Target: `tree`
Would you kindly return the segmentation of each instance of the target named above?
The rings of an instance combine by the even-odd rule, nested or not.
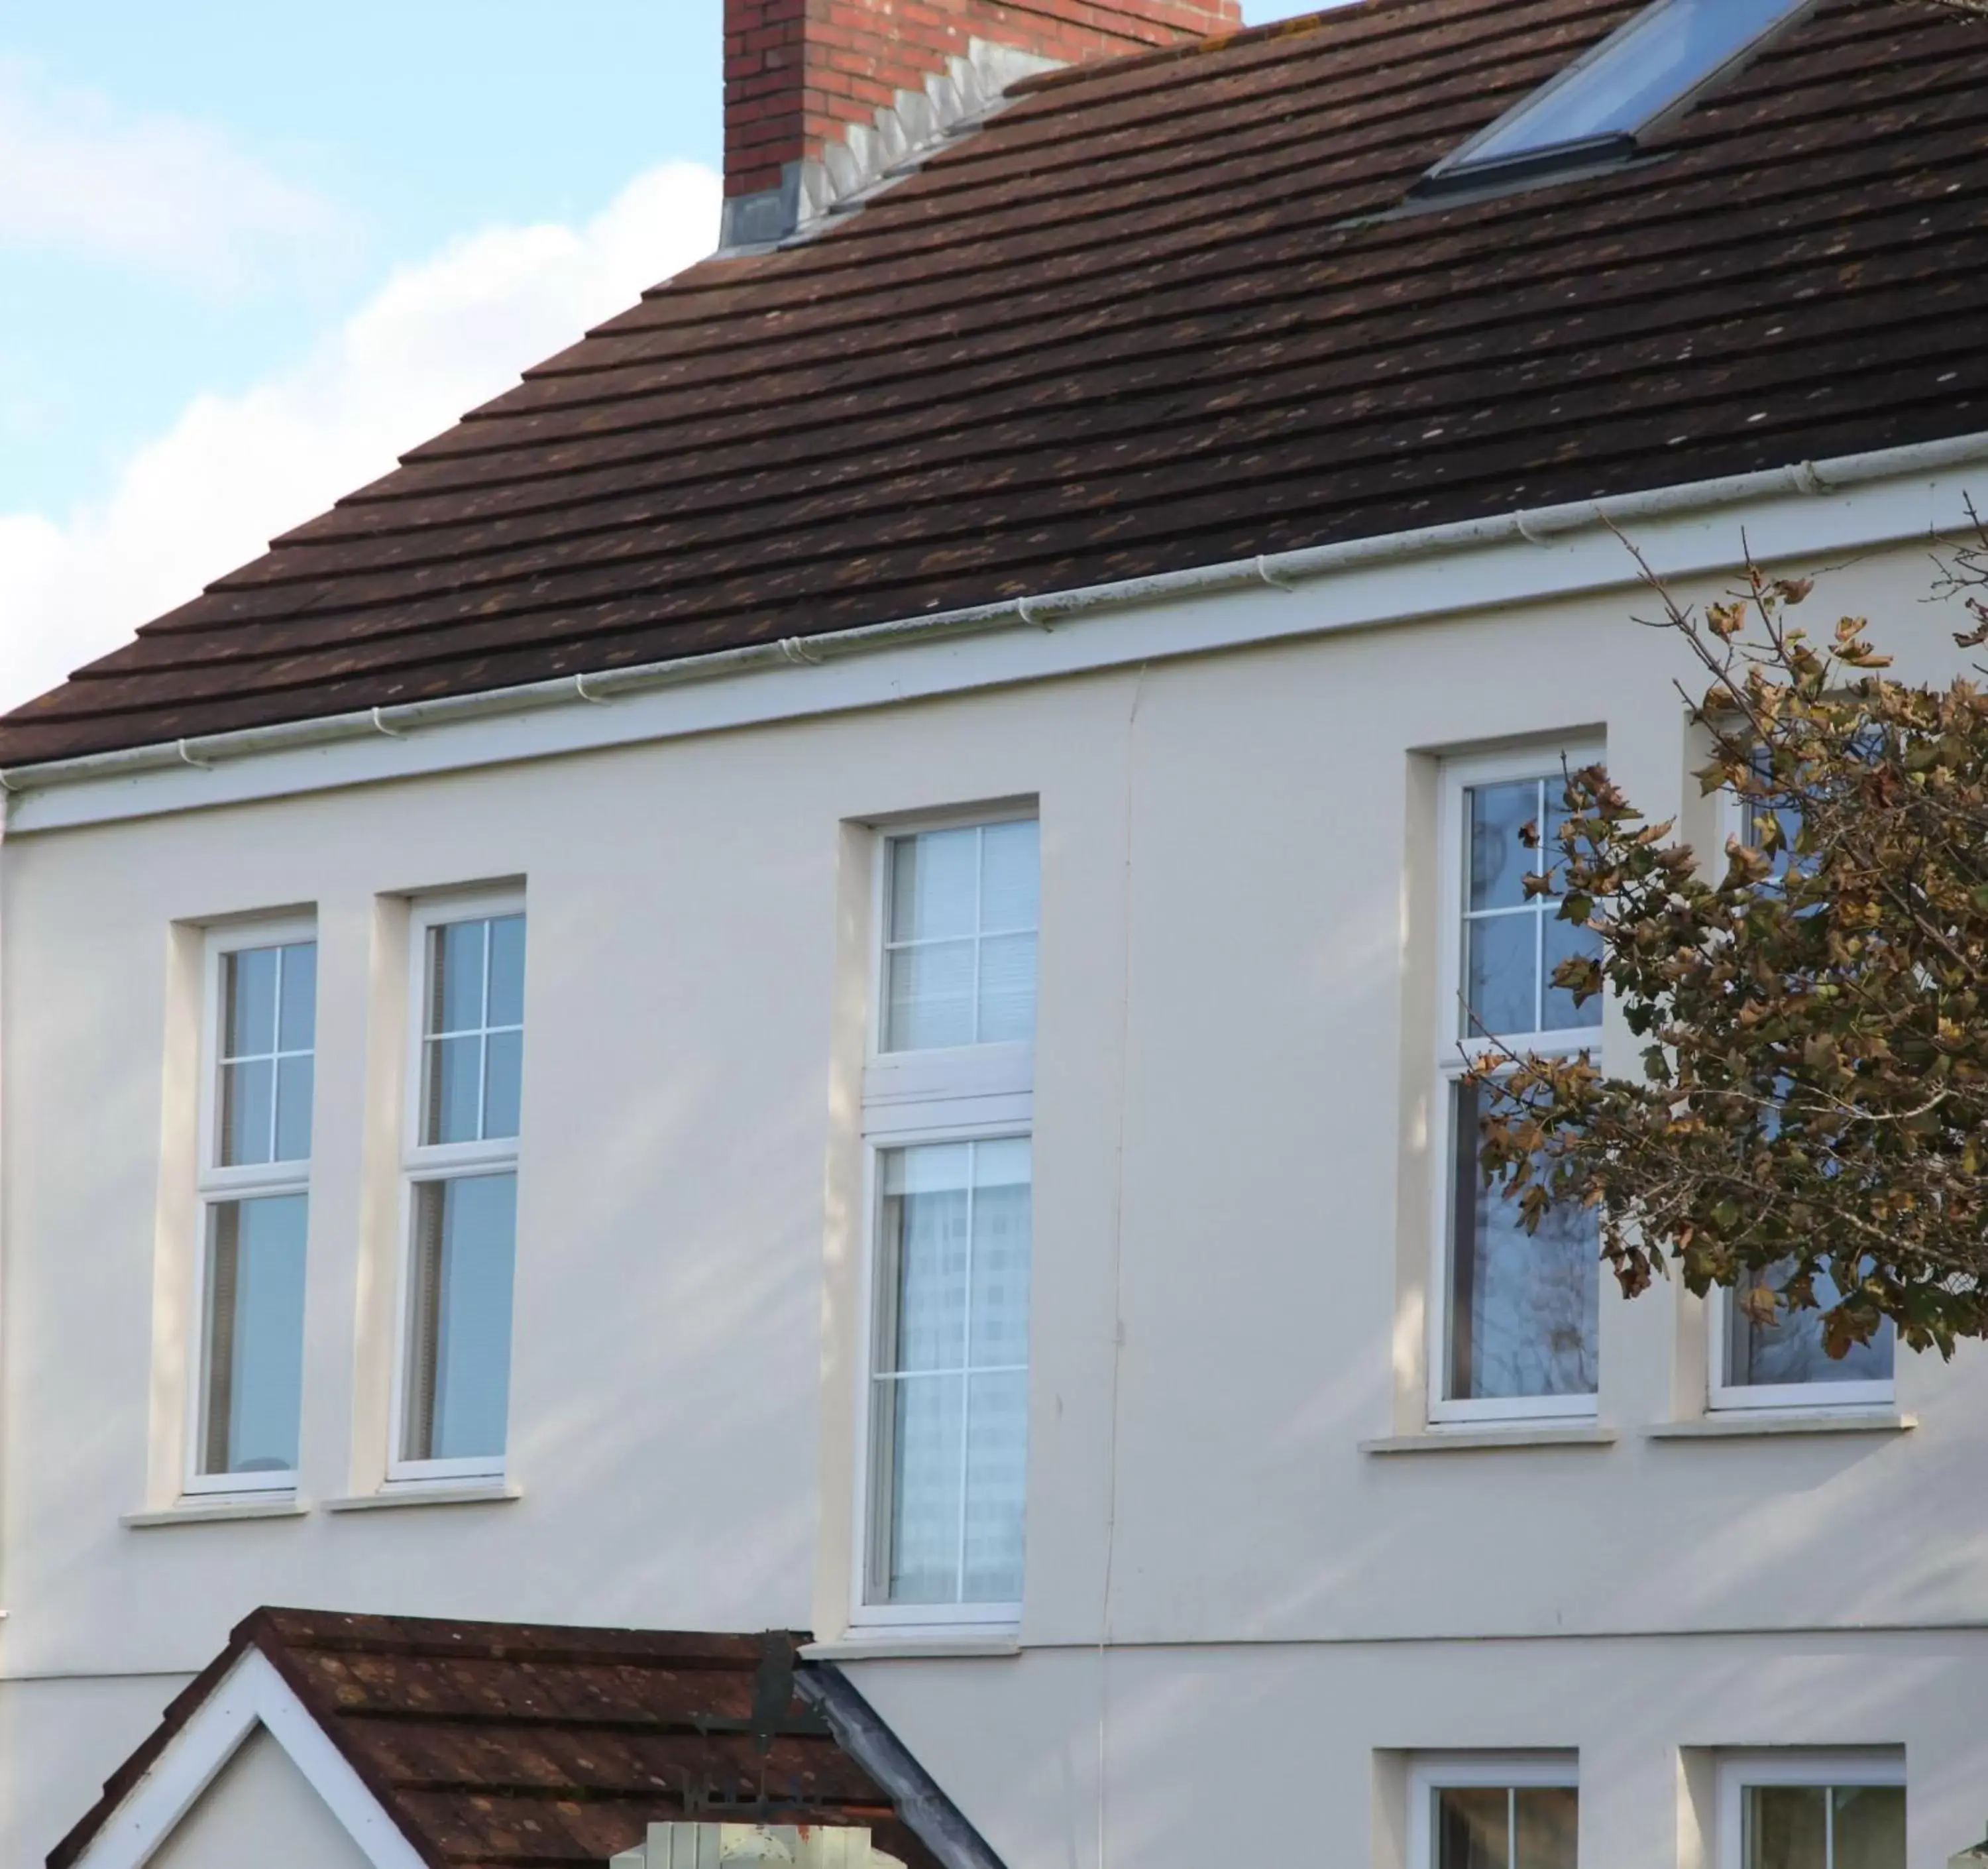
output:
[[[1686,702],[1712,750],[1699,784],[1736,799],[1750,828],[1711,869],[1664,824],[1648,823],[1599,767],[1566,774],[1564,822],[1527,828],[1526,842],[1558,853],[1527,887],[1599,936],[1599,956],[1563,963],[1555,980],[1583,1000],[1612,992],[1643,1047],[1638,1075],[1607,1077],[1592,1059],[1522,1057],[1494,1048],[1474,1074],[1490,1090],[1483,1156],[1486,1178],[1516,1199],[1529,1231],[1570,1203],[1599,1209],[1604,1255],[1631,1296],[1675,1262],[1692,1291],[1723,1285],[1762,1324],[1786,1311],[1821,1310],[1829,1353],[1840,1357],[1892,1319],[1908,1344],[1950,1356],[1958,1339],[1988,1335],[1988,695],[1969,679],[1936,689],[1894,681],[1862,618],[1844,618],[1821,641],[1790,622],[1810,586],[1753,570],[1731,600],[1699,611],[1683,607],[1644,568],[1663,606],[1653,625],[1676,633],[1702,665],[1706,689]],[[1946,567],[1941,590],[1966,598],[1979,626],[1956,638],[1969,649],[1988,641],[1988,530]]]

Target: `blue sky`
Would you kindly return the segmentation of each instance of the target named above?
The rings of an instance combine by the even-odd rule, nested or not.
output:
[[[714,160],[720,127],[715,5],[676,0],[347,0],[332,7],[236,0],[8,0],[0,32],[0,113],[24,91],[48,113],[128,131],[162,119],[212,131],[222,148],[298,193],[299,226],[244,230],[233,276],[201,277],[101,241],[0,238],[0,510],[59,506],[100,489],[120,452],[170,420],[194,391],[245,388],[361,297],[396,263],[418,259],[455,235],[495,222],[570,222],[597,208],[634,174],[669,155]]]
[[[0,10],[0,706],[10,703],[228,567],[510,378],[707,247],[715,215],[707,175],[720,148],[719,0],[348,0],[333,7],[259,0],[10,0]],[[1319,0],[1245,0],[1252,23],[1307,11]]]

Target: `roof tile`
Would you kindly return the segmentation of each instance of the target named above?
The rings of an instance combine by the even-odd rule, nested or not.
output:
[[[1310,19],[1025,83],[1002,114],[811,243],[695,266],[241,571],[0,725],[0,763],[9,766],[634,665],[1252,556],[1982,430],[1988,388],[1976,300],[1988,242],[1988,33],[1931,5],[1827,0],[1652,143],[1650,159],[1611,173],[1403,212],[1428,166],[1633,12],[1641,0],[1368,0]]]

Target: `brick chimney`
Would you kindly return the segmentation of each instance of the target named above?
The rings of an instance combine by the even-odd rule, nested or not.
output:
[[[725,245],[730,249],[783,239],[989,109],[1019,78],[1058,66],[1131,53],[1239,28],[1241,0],[725,0]]]

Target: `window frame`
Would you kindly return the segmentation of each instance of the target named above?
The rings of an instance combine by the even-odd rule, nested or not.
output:
[[[1896,1405],[1896,1346],[1894,1342],[1894,1376],[1884,1381],[1746,1385],[1732,1381],[1732,1335],[1735,1293],[1719,1286],[1708,1295],[1706,1315],[1709,1331],[1707,1412],[1723,1416],[1771,1415],[1793,1410],[1809,1414],[1878,1413]],[[1728,787],[1719,793],[1716,831],[1721,859],[1729,839],[1745,839],[1749,828],[1745,801]]]
[[[1458,1400],[1446,1395],[1452,1325],[1454,1203],[1459,1133],[1454,1112],[1453,1089],[1472,1061],[1489,1049],[1489,1039],[1459,1038],[1465,953],[1466,794],[1473,787],[1540,777],[1564,763],[1570,770],[1605,762],[1605,742],[1585,736],[1533,742],[1523,748],[1442,759],[1439,771],[1438,1018],[1429,1129],[1432,1209],[1426,1346],[1428,1419],[1432,1427],[1461,1429],[1489,1424],[1585,1422],[1599,1418],[1600,1394]],[[1604,1065],[1603,1028],[1598,1025],[1560,1032],[1503,1034],[1500,1042],[1520,1052],[1571,1056],[1588,1050]]]
[[[1814,7],[1817,0],[1794,0],[1782,15],[1628,130],[1602,132],[1543,144],[1503,157],[1481,158],[1475,153],[1496,142],[1511,127],[1574,85],[1675,0],[1649,0],[1649,3],[1427,171],[1413,191],[1425,198],[1476,192],[1492,193],[1534,181],[1562,178],[1628,164],[1642,154],[1645,139],[1661,131],[1688,113],[1708,91],[1736,74]]]
[[[218,1166],[224,1012],[221,987],[226,957],[234,953],[318,942],[316,916],[299,912],[259,919],[215,925],[206,930],[203,947],[195,1205],[192,1374],[184,1430],[181,1491],[184,1497],[296,1493],[300,1483],[300,1469],[248,1474],[203,1474],[201,1467],[208,1406],[211,1322],[208,1314],[215,1210],[223,1205],[253,1199],[304,1196],[308,1235],[312,1156],[287,1162]],[[313,1128],[316,1120],[316,1009],[313,1006]]]
[[[1903,1748],[1739,1749],[1720,1752],[1716,1761],[1716,1869],[1744,1869],[1744,1791],[1750,1787],[1776,1786],[1823,1788],[1897,1787],[1906,1789],[1909,1810],[1909,1762]]]
[[[1408,1869],[1437,1869],[1434,1803],[1436,1793],[1449,1789],[1567,1788],[1581,1791],[1580,1756],[1577,1750],[1543,1752],[1445,1752],[1416,1755],[1411,1760],[1408,1778]]]
[[[1032,822],[1040,827],[1040,813],[1034,804],[1014,804],[878,822],[871,827],[869,986],[861,1119],[863,1244],[856,1364],[859,1390],[850,1607],[851,1628],[910,1637],[962,1631],[982,1637],[1019,1630],[1024,1604],[894,1604],[869,1601],[874,1523],[876,1353],[884,1241],[883,1161],[887,1153],[923,1146],[1033,1139],[1034,1042],[1031,1040],[899,1051],[883,1049],[888,1016],[890,890],[894,841],[932,832]],[[1035,1241],[1033,1153],[1032,1147],[1030,1250],[1032,1280]],[[1037,993],[1040,1008],[1041,918],[1039,906]],[[1030,1370],[1033,1370],[1033,1299]]]
[[[526,967],[529,987],[530,934],[526,892],[520,887],[418,898],[413,904],[409,923],[407,1035],[403,1066],[403,1102],[394,1328],[385,1480],[388,1489],[504,1480],[509,1471],[510,1434],[507,1419],[505,1451],[500,1455],[414,1460],[405,1457],[410,1387],[414,1265],[421,1192],[427,1184],[507,1173],[519,1176],[522,1126],[519,1136],[466,1143],[430,1144],[421,1142],[429,985],[428,962],[431,931],[450,925],[522,914],[526,917]],[[512,1342],[505,1348],[515,1373],[516,1237],[514,1233]]]

